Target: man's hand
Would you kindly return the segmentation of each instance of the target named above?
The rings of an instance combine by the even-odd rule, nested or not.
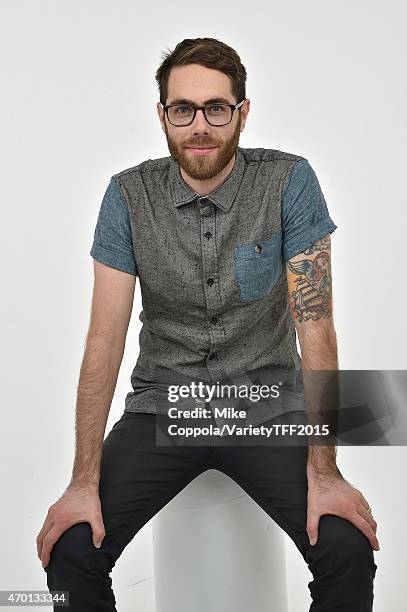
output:
[[[320,517],[326,514],[335,515],[346,519],[358,527],[368,539],[373,549],[379,550],[380,546],[376,536],[377,524],[368,510],[369,505],[360,491],[355,488],[340,476],[335,475],[312,477],[308,474],[307,529],[311,545],[316,544],[318,537],[318,526]]]
[[[84,522],[89,522],[93,533],[93,543],[98,549],[105,535],[105,530],[101,510],[98,487],[93,484],[81,484],[70,484],[60,499],[50,507],[43,526],[36,539],[38,556],[42,562],[43,568],[48,565],[51,551],[55,543],[59,538],[68,528],[77,523]]]

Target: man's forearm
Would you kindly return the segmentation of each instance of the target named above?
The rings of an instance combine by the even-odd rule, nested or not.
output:
[[[323,332],[320,338],[316,338],[313,347],[309,342],[304,342],[305,349],[301,352],[305,398],[309,423],[320,426],[326,424],[330,427],[331,435],[336,420],[338,401],[338,381],[337,377],[338,365],[337,344],[335,330],[331,328]],[[336,447],[331,439],[330,443],[325,445],[313,444],[311,436],[309,447],[307,470],[310,477],[340,475],[339,471],[336,465]],[[316,441],[319,436],[315,436]]]
[[[71,484],[84,484],[97,487],[99,483],[101,454],[106,424],[124,351],[124,345],[112,343],[110,339],[98,334],[89,333],[81,368],[77,393],[75,431],[75,456]]]

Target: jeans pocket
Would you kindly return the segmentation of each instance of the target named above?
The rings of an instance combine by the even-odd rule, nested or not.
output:
[[[281,234],[277,234],[268,240],[261,240],[236,246],[234,252],[235,275],[240,291],[240,298],[242,302],[252,301],[261,299],[271,292],[282,272],[282,262],[281,251],[282,239]]]

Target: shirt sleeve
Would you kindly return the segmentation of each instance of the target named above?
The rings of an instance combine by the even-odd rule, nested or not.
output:
[[[95,229],[93,243],[89,254],[95,259],[104,264],[131,274],[137,276],[137,267],[134,253],[130,220],[129,212],[119,186],[113,177],[111,178],[105,193],[101,204]]]
[[[302,252],[328,233],[332,233],[337,227],[330,217],[326,202],[314,170],[306,159],[298,160],[293,168],[282,197],[282,254],[284,262]]]

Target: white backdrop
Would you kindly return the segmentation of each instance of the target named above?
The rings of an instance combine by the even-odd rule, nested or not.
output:
[[[93,272],[90,250],[98,209],[110,175],[144,160],[169,154],[154,107],[158,97],[154,74],[164,50],[185,38],[213,36],[235,47],[248,71],[247,92],[252,107],[239,145],[280,149],[307,157],[318,175],[333,220],[339,228],[332,234],[334,311],[341,369],[406,369],[406,331],[405,232],[406,222],[405,165],[406,118],[405,39],[406,6],[403,2],[300,0],[281,2],[170,3],[159,0],[149,3],[97,0],[1,1],[1,61],[2,67],[1,125],[3,297],[1,303],[3,328],[1,348],[2,420],[1,589],[46,589],[45,574],[36,553],[35,539],[50,504],[58,498],[69,481],[73,459],[75,394],[89,317]],[[339,448],[338,461],[342,474],[363,492],[373,509],[381,550],[374,553],[378,568],[375,583],[375,611],[402,610],[407,594],[405,514],[406,485],[402,483],[405,447]],[[154,612],[154,583],[150,524],[145,526],[123,553],[112,574],[120,611]],[[138,351],[140,291],[138,285],[125,354],[106,431],[121,415]],[[303,612],[310,603],[307,586],[311,576],[295,545],[286,536],[290,612]],[[121,585],[134,584],[131,602],[120,600]]]

